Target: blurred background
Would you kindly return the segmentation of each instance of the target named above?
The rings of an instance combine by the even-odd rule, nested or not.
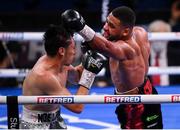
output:
[[[150,0],[50,0],[0,0],[0,32],[44,32],[50,24],[60,24],[60,17],[61,13],[67,9],[74,9],[80,12],[86,21],[88,25],[98,32],[101,32],[103,26],[107,16],[110,11],[116,7],[124,5],[131,7],[135,11],[137,18],[136,25],[144,27],[147,31],[152,32],[178,32],[180,29],[180,0],[160,0],[156,1]],[[26,68],[30,69],[41,55],[44,54],[44,50],[42,41],[0,41],[0,68],[15,68],[19,69]],[[152,49],[151,52],[150,65],[153,66],[165,67],[170,66],[180,66],[180,60],[178,59],[180,55],[180,46],[179,41],[151,41],[151,45]],[[150,77],[154,85],[159,85],[163,86],[172,85],[176,85],[180,83],[180,77],[173,75],[156,75]],[[107,65],[105,76],[100,76],[96,78],[95,85],[100,87],[112,85],[111,81],[109,77],[110,76]],[[20,86],[23,80],[18,78],[0,78],[0,86]],[[80,44],[76,43],[77,51],[76,57],[74,65],[80,64],[81,56]]]
[[[97,31],[101,30],[104,20],[102,17],[107,9],[108,12],[114,8],[119,6],[124,5],[131,7],[136,13],[137,17],[137,24],[142,25],[147,25],[154,20],[158,19],[162,19],[168,22],[170,17],[171,11],[171,5],[173,2],[173,0],[160,0],[156,1],[148,0],[50,0],[1,0],[0,9],[0,30],[11,31],[44,31],[49,24],[57,24],[61,21],[58,17],[64,10],[69,9],[75,9],[79,11],[83,16],[87,22],[91,27]],[[107,4],[107,8],[103,7]]]

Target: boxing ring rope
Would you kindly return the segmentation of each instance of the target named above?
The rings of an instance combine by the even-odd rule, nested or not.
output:
[[[170,94],[168,95],[73,95],[69,96],[65,95],[59,96],[0,96],[0,104],[7,104],[8,118],[8,129],[19,129],[19,122],[20,122],[19,118],[19,114],[18,105],[21,104],[67,104],[81,103],[86,104],[132,104],[142,103],[146,104],[150,104],[169,103],[180,103],[180,94]]]
[[[59,96],[0,96],[0,104],[6,104],[7,102],[7,98],[12,97],[16,98],[19,105],[20,104],[76,104],[82,104],[80,103],[87,104],[125,104],[132,103],[130,104],[136,103],[134,104],[141,103],[147,104],[150,103],[156,104],[163,103],[180,103],[180,94],[164,94],[160,95],[73,95],[69,96],[65,95]]]
[[[174,67],[150,67],[149,70],[148,75],[161,75],[165,74],[172,75],[180,75],[180,67],[176,66],[172,66]],[[25,77],[30,70],[28,69],[0,69],[0,78],[15,77],[19,78],[22,77],[22,78]],[[103,73],[100,73],[96,76],[103,76]]]
[[[26,41],[41,41],[43,36],[44,32],[0,32],[0,40],[6,40],[4,41],[12,40],[23,41],[21,40]],[[180,32],[154,32],[152,33],[148,33],[148,36],[149,40],[164,40],[168,41],[173,40],[180,40]],[[75,40],[80,40],[83,38],[80,35],[76,34],[75,36]]]
[[[44,32],[0,32],[0,40],[9,41],[9,40],[26,41],[41,41],[43,36]],[[150,33],[149,31],[148,36],[149,40],[180,40],[180,32],[156,32]],[[172,67],[162,68],[150,67],[149,71],[149,75],[158,74],[170,74],[175,75],[180,74],[180,67],[176,67],[174,66]],[[23,77],[27,75],[28,70],[21,69],[9,70],[2,70],[4,69],[0,70],[0,77]],[[75,41],[82,41],[83,39],[79,34],[75,34],[74,37]]]

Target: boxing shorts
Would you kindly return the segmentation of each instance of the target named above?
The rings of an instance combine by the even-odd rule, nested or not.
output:
[[[37,111],[29,110],[24,107],[23,106],[23,110],[20,123],[20,129],[67,129],[67,127],[63,119],[60,115],[60,111],[59,109],[54,111],[48,112]]]
[[[162,129],[163,127],[162,118],[161,105],[159,104],[144,104],[140,103],[142,104],[121,104],[118,106],[117,107],[115,111],[116,114],[122,129]],[[153,87],[149,79],[147,78],[145,78],[145,80],[143,84],[139,87],[138,88],[138,93],[136,93],[140,95],[143,94],[158,94],[157,90]],[[115,94],[117,94],[116,92]]]

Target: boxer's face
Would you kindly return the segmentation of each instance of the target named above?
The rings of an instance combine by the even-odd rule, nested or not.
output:
[[[108,16],[105,24],[103,28],[104,31],[103,36],[107,39],[112,41],[116,40],[114,41],[122,39],[125,35],[124,34],[126,33],[124,33],[126,29],[121,23],[122,22],[111,14],[108,15],[110,16]]]
[[[72,64],[73,60],[74,62],[75,56],[75,52],[76,54],[75,47],[75,43],[73,39],[71,37],[71,42],[70,40],[71,43],[70,44],[66,49],[64,57],[65,64],[68,65]]]

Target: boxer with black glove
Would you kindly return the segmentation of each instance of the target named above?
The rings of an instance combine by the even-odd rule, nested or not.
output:
[[[95,34],[95,31],[90,28],[90,27],[85,24],[85,22],[83,18],[77,11],[69,9],[62,13],[61,18],[63,26],[69,31],[72,32],[78,32],[85,40],[86,41],[91,41],[93,38]]]
[[[88,89],[90,89],[96,75],[97,74],[101,71],[105,64],[107,59],[106,58],[106,57],[99,53],[94,52],[90,50],[86,52],[84,56],[82,62],[83,67],[84,65],[84,69],[83,71],[80,79],[79,84],[87,88]]]
[[[80,45],[82,53],[85,54],[87,51],[92,50],[93,50],[90,46],[88,42],[84,41],[81,43],[81,47]]]
[[[88,42],[92,49],[98,51],[104,55],[109,57],[109,65],[111,76],[111,78],[116,90],[116,94],[126,94],[130,95],[137,94],[157,94],[155,89],[147,79],[147,75],[149,67],[150,45],[148,39],[148,35],[145,29],[141,27],[135,26],[136,17],[134,11],[128,7],[122,6],[114,9],[110,12],[103,27],[103,36],[97,35],[90,27],[86,25],[82,17],[77,11],[73,10],[67,10],[61,14],[62,22],[68,29],[78,33]],[[116,113],[122,129],[162,129],[163,127],[162,121],[161,106],[160,104],[153,104],[149,105],[143,104],[121,104],[116,108]],[[155,114],[157,118],[153,118],[150,122],[149,118],[154,117]],[[132,112],[133,114],[128,115]]]

